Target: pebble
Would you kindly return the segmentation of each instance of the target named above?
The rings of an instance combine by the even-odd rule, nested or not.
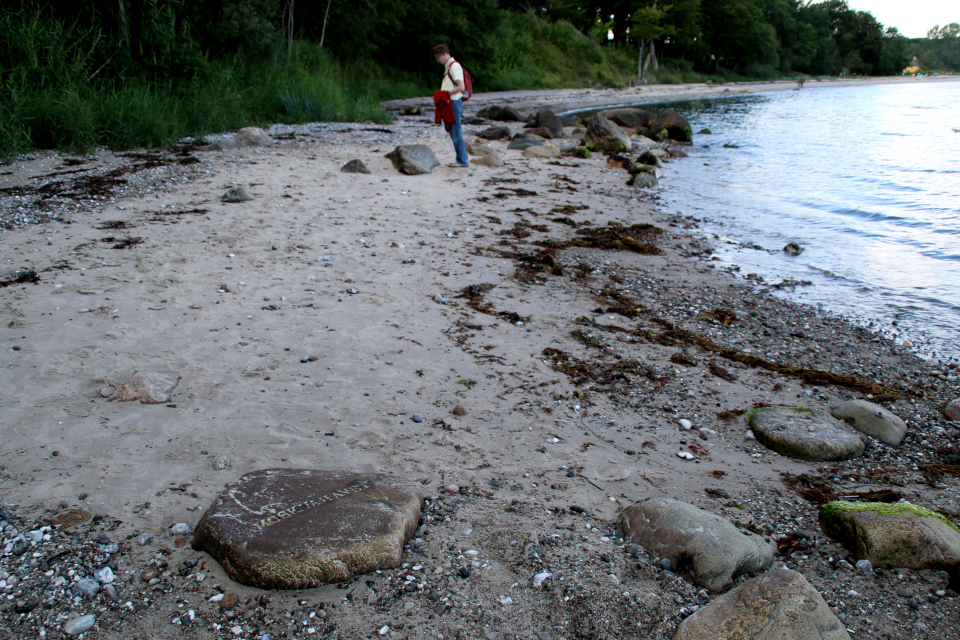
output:
[[[94,626],[96,619],[95,615],[89,613],[88,615],[80,616],[68,621],[63,628],[63,632],[72,636],[78,635],[87,631]]]
[[[449,303],[449,299],[439,294],[438,294],[433,298],[435,302],[445,305]]]
[[[457,416],[462,416],[467,414],[466,409],[460,404],[458,404],[453,408],[452,413]]]
[[[686,419],[679,419],[679,424],[683,429],[688,430],[692,429],[692,424],[690,420]]]
[[[907,587],[901,587],[896,590],[896,592],[899,597],[908,598],[912,597],[914,594],[914,589]]]
[[[158,578],[160,574],[156,568],[147,568],[140,573],[141,580],[148,582]]]
[[[855,566],[863,575],[870,576],[874,575],[874,570],[872,564],[869,560],[863,559],[857,561]]]
[[[455,494],[459,493],[460,489],[458,485],[454,484],[449,484],[445,486],[445,490],[446,492],[451,494]]]
[[[102,584],[107,584],[111,583],[115,580],[115,576],[113,570],[108,566],[95,572],[95,576],[98,582]]]
[[[186,523],[182,522],[173,525],[170,530],[172,535],[188,535],[193,533],[191,526]]]
[[[678,451],[676,455],[681,458],[688,460],[693,460],[694,458],[693,454],[683,451]]]
[[[104,593],[109,600],[114,602],[118,599],[118,595],[115,586],[112,584],[106,584],[103,588]]]
[[[100,589],[100,585],[96,580],[89,578],[82,578],[75,583],[76,589],[87,598],[92,598],[96,596]]]
[[[144,546],[148,544],[153,540],[154,536],[150,533],[143,533],[138,536],[137,540],[140,546]]]
[[[402,264],[413,264],[416,262],[414,258],[407,258],[402,261]]]
[[[412,421],[415,423],[422,423],[424,419],[420,414],[414,414],[412,417]]]

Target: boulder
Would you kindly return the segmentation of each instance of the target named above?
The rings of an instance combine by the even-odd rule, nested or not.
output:
[[[654,188],[660,185],[658,179],[653,173],[647,172],[641,172],[636,174],[628,181],[628,185],[637,188]]]
[[[639,108],[616,108],[612,109],[607,109],[600,112],[604,117],[621,126],[633,129],[637,129],[649,127],[651,121],[656,117],[655,113]]]
[[[591,150],[614,152],[621,152],[631,149],[630,137],[618,126],[600,114],[596,114],[589,121],[584,139],[585,146]]]
[[[529,126],[536,129],[548,129],[551,135],[549,139],[562,137],[563,133],[562,130],[564,125],[560,118],[554,114],[554,112],[548,109],[540,109]]]
[[[650,124],[650,129],[656,132],[666,131],[666,137],[670,139],[682,142],[692,142],[692,130],[690,125],[684,116],[677,111],[672,109],[667,109],[658,114]]]
[[[668,559],[674,572],[687,575],[713,593],[725,590],[737,575],[756,572],[771,566],[777,547],[772,541],[748,531],[742,531],[724,518],[690,504],[672,499],[652,498],[628,507],[621,514],[620,527],[625,537],[656,555]]]
[[[524,122],[527,118],[522,114],[513,108],[506,106],[496,106],[492,105],[482,109],[477,112],[477,116],[491,120],[502,121]]]
[[[525,138],[516,138],[510,142],[507,148],[511,150],[518,150],[523,151],[531,147],[542,145],[545,143],[541,140],[524,137]]]
[[[265,130],[257,127],[243,127],[235,135],[235,139],[240,146],[264,146],[272,144],[273,140]]]
[[[504,126],[492,126],[476,135],[477,137],[488,140],[494,140],[509,139],[511,136],[511,132],[509,128]]]
[[[390,475],[304,469],[270,469],[249,473],[220,493],[196,527],[192,548],[210,553],[222,566],[231,579],[246,585],[266,589],[300,589],[347,581],[356,575],[400,566],[403,544],[414,535],[421,512],[422,495],[418,484]]]
[[[902,443],[907,431],[906,425],[902,419],[881,406],[864,400],[849,400],[830,407],[830,412],[833,417],[844,421],[858,431],[875,438],[888,445],[896,447]]]
[[[238,203],[252,200],[253,198],[242,185],[230,189],[221,196],[221,200],[226,203]]]
[[[802,246],[795,242],[791,242],[783,247],[783,251],[789,255],[793,256],[797,256],[803,253],[804,250]]]
[[[846,629],[814,587],[801,574],[785,568],[777,568],[746,582],[730,592],[719,597],[684,620],[671,640],[850,640]]]
[[[949,420],[954,421],[960,421],[960,397],[948,403],[942,410],[942,414]]]
[[[481,156],[488,155],[495,152],[495,149],[484,141],[480,140],[472,140],[467,142],[466,143],[466,148],[469,154],[475,156]]]
[[[960,532],[947,518],[928,509],[903,501],[895,503],[880,503],[835,501],[822,505],[819,516],[821,528],[828,536],[844,545],[860,560],[869,560],[873,566],[882,568],[943,569],[955,574],[960,566]]]
[[[501,167],[505,165],[504,161],[499,154],[492,150],[490,153],[477,157],[472,161],[472,165],[492,167]]]
[[[617,154],[612,154],[607,157],[607,166],[610,168],[624,169],[629,171],[633,168],[634,164],[632,160],[625,156]]]
[[[549,128],[545,127],[536,127],[530,131],[530,134],[538,136],[545,139],[563,138],[563,133],[561,128],[560,135],[554,135],[554,131]]]
[[[764,408],[753,411],[749,416],[748,422],[759,443],[783,455],[804,460],[819,461],[833,461],[850,459],[862,455],[864,448],[863,443],[854,432],[829,416],[818,416],[805,407],[793,408]]]
[[[122,402],[138,400],[143,404],[161,404],[170,402],[172,394],[179,382],[180,378],[165,374],[144,371],[146,372],[134,372],[108,397],[108,401],[117,401]]]
[[[550,145],[540,145],[527,148],[523,151],[522,156],[530,158],[555,158],[560,156],[560,150],[556,146]]]
[[[645,150],[638,158],[638,162],[645,165],[650,165],[662,168],[663,164],[661,160],[660,155],[655,153],[651,150]]]
[[[439,166],[440,162],[428,146],[420,144],[400,145],[385,156],[391,160],[395,168],[402,173],[409,175],[431,174],[433,167]]]
[[[579,119],[573,116],[558,116],[564,128],[575,128],[581,125]]]
[[[341,172],[350,173],[358,173],[369,174],[371,173],[364,163],[358,159],[353,159],[341,167]]]

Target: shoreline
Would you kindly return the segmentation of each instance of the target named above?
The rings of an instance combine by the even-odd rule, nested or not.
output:
[[[399,143],[423,142],[445,163],[454,159],[448,137],[428,119],[404,119],[389,127],[335,124],[273,127],[274,144],[222,152],[156,152],[159,166],[124,175],[152,177],[121,200],[87,199],[69,223],[16,226],[0,236],[5,272],[30,264],[40,279],[0,288],[6,344],[0,385],[7,435],[0,451],[0,492],[19,518],[35,522],[79,509],[102,518],[53,541],[71,549],[101,534],[125,547],[116,557],[119,600],[82,600],[76,613],[97,612],[100,638],[184,626],[183,611],[194,610],[192,638],[300,636],[332,624],[341,637],[374,637],[385,624],[400,638],[454,636],[458,628],[477,635],[566,638],[593,628],[597,637],[669,637],[683,611],[709,603],[709,595],[655,566],[650,554],[630,555],[616,536],[620,510],[643,497],[677,497],[776,538],[800,530],[812,532],[813,548],[777,559],[804,574],[839,612],[850,612],[848,627],[908,639],[917,620],[933,631],[950,629],[960,601],[949,597],[914,611],[889,594],[903,583],[930,591],[946,587],[943,572],[909,572],[874,581],[830,561],[842,551],[816,528],[817,508],[784,483],[780,472],[812,475],[849,494],[892,485],[908,499],[960,519],[954,477],[930,482],[922,468],[960,434],[936,409],[956,388],[956,376],[846,322],[751,290],[711,268],[710,251],[691,219],[658,210],[656,193],[625,187],[627,174],[603,159],[528,159],[496,142],[506,167],[439,168],[424,176],[401,176],[383,156]],[[436,511],[420,546],[404,558],[424,565],[413,594],[397,594],[407,571],[392,570],[317,589],[268,593],[233,583],[210,557],[175,546],[170,525],[195,522],[224,485],[249,471],[276,466],[392,472],[420,482]],[[887,407],[908,420],[911,432],[901,449],[872,444],[868,456],[841,463],[805,463],[779,456],[746,437],[743,414],[760,404],[824,408],[859,393],[749,366],[689,344],[643,338],[661,332],[665,321],[742,354],[874,380],[903,391]],[[661,256],[574,246],[555,249],[557,274],[525,258],[545,250],[537,241],[566,242],[578,232],[610,225],[653,224]],[[138,368],[182,376],[170,402],[157,405],[106,402],[107,389]],[[18,632],[59,629],[73,605],[70,597],[33,616],[4,611],[0,624]],[[52,172],[71,171],[68,156],[47,154],[15,167],[3,186]],[[14,599],[47,598],[43,575],[26,572]],[[494,316],[458,296],[463,288],[487,283]],[[208,599],[224,591],[254,604],[249,619]],[[557,349],[588,365],[584,382],[544,354]],[[478,550],[483,563],[469,580],[456,575],[466,549]],[[250,203],[221,204],[223,191],[241,183],[253,194]],[[169,566],[152,586],[139,577],[160,553]],[[604,373],[625,361],[644,373],[612,378]],[[343,174],[342,164],[362,158],[372,174]],[[546,588],[532,587],[532,576],[547,570],[558,578]],[[147,163],[142,157],[110,156],[96,162]],[[634,300],[648,310],[636,316],[616,299]],[[679,458],[692,442],[708,452]],[[449,482],[462,487],[456,496],[442,493]],[[529,542],[547,551],[536,556],[524,551]],[[146,532],[156,538],[142,547],[135,540]],[[634,334],[605,330],[606,325],[630,328]]]

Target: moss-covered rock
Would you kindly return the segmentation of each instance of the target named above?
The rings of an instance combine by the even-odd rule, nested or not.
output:
[[[945,517],[927,508],[906,502],[884,503],[833,501],[822,506],[819,514],[820,524],[825,534],[844,545],[859,559],[867,559],[875,566],[883,568],[942,569],[955,574],[960,566],[960,530]]]

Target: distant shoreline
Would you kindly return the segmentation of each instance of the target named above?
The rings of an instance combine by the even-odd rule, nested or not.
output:
[[[719,84],[705,83],[666,85],[653,85],[620,89],[562,89],[476,93],[465,106],[466,113],[471,113],[486,106],[497,104],[510,106],[521,111],[549,108],[560,115],[602,108],[708,98],[719,98],[745,94],[755,94],[796,89],[796,80],[778,80]],[[960,75],[918,78],[904,76],[857,78],[808,79],[803,90],[828,87],[848,87],[885,84],[902,84],[910,82],[960,82]],[[385,101],[380,105],[391,113],[406,107],[419,107],[432,110],[432,99],[428,97],[413,98]]]

